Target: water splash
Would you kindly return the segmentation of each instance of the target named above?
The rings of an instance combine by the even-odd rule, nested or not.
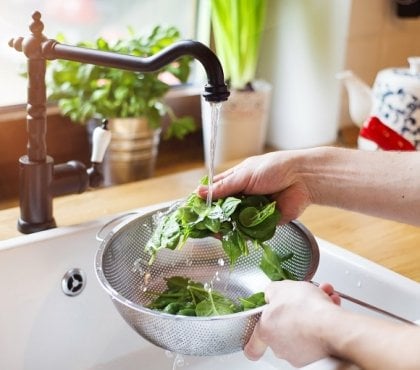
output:
[[[146,287],[149,283],[151,278],[151,274],[150,272],[146,272],[144,275],[143,281],[144,279],[144,284]]]
[[[172,351],[168,350],[165,350],[165,356],[168,358],[173,358],[175,355]]]
[[[132,269],[132,272],[135,273],[137,272],[141,274],[145,272],[144,271],[142,267],[142,260],[143,259],[139,258],[134,261]]]
[[[208,283],[207,281],[206,284],[205,282],[203,286],[204,290],[205,290],[209,293],[211,293],[212,289],[212,284],[213,286],[212,282]]]
[[[175,370],[179,368],[184,367],[185,364],[186,366],[186,363],[183,355],[179,354],[176,354],[174,360],[172,370]]]

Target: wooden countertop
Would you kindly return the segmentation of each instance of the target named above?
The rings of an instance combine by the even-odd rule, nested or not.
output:
[[[300,219],[313,234],[371,260],[407,277],[420,282],[420,228],[337,209],[312,205],[308,208]],[[58,226],[66,226],[80,223],[104,216],[187,196],[197,185],[200,179],[206,172],[204,168],[200,168],[157,177],[146,180],[87,192],[83,194],[63,197],[54,200],[54,215]],[[16,223],[19,213],[19,208],[15,207],[0,211],[0,241],[20,235],[16,228]]]

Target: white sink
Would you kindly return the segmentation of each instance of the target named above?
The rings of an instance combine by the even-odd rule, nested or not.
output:
[[[145,341],[132,330],[119,315],[111,301],[97,281],[94,270],[94,257],[99,243],[94,237],[101,227],[112,217],[72,227],[59,228],[0,242],[0,289],[1,299],[0,322],[0,369],[15,370],[117,370],[216,369],[223,368],[247,370],[293,369],[290,365],[276,358],[269,352],[258,362],[248,361],[241,352],[221,357],[196,358],[171,354]],[[321,253],[320,267],[314,279],[319,282],[328,281],[334,284],[337,289],[364,300],[411,320],[420,319],[420,284],[416,283],[322,240],[318,240]],[[74,268],[79,269],[84,277],[85,286],[77,296],[67,296],[62,289],[62,279],[66,272]],[[305,368],[309,369],[339,369],[339,361],[325,358]],[[343,302],[351,309],[360,310],[357,306]],[[82,286],[74,283],[74,291]]]

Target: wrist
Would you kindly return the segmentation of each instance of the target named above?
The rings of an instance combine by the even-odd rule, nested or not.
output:
[[[327,355],[347,360],[348,356],[346,349],[349,339],[350,328],[346,329],[346,322],[348,322],[350,313],[338,305],[332,304],[328,308],[321,311],[318,318],[314,323],[314,329],[318,336]]]
[[[334,165],[334,160],[337,154],[335,148],[324,147],[315,148],[302,150],[300,155],[297,155],[293,164],[296,172],[296,178],[297,182],[304,184],[309,198],[310,203],[321,204],[327,203],[325,194],[331,191],[332,179],[337,176],[340,169],[336,169]]]

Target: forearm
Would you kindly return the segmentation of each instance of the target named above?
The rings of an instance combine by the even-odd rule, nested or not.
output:
[[[311,202],[323,205],[334,206],[413,224],[420,225],[420,164],[420,152],[369,152],[347,149],[329,148],[310,149],[311,153],[305,152],[300,156],[295,157],[297,174],[307,186]]]
[[[420,328],[413,326],[386,321],[349,312],[338,308],[335,313],[329,313],[328,317],[320,320],[322,328],[318,328],[324,337],[327,344],[330,348],[330,354],[339,358],[346,359],[362,368],[366,370],[374,370],[378,369],[385,370],[405,370],[418,369],[420,362]],[[322,322],[327,323],[322,326]]]

